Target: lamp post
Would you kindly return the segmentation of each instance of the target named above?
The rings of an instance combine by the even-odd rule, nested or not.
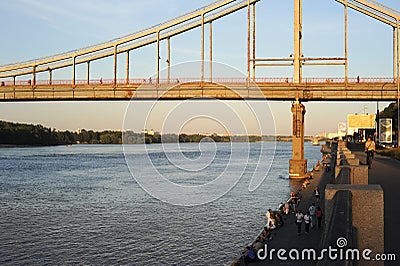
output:
[[[376,137],[375,142],[378,143],[379,143],[380,138],[379,137],[379,120],[380,116],[379,111],[379,101],[377,101],[377,106],[376,121]]]

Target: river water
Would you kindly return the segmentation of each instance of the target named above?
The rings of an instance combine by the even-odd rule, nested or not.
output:
[[[290,190],[298,184],[290,184],[288,177],[288,161],[291,156],[291,143],[277,143],[275,158],[268,176],[258,189],[250,193],[248,188],[251,176],[247,170],[233,189],[220,198],[207,204],[189,207],[172,205],[153,198],[142,189],[132,176],[126,163],[122,146],[116,145],[88,145],[30,148],[0,148],[0,265],[180,265],[228,265],[240,254],[243,247],[254,239],[265,223],[265,213],[268,208],[273,208],[289,196]],[[310,167],[320,158],[319,147],[314,147],[307,143],[305,148]],[[198,151],[198,144],[182,144],[186,151]],[[229,151],[229,144],[217,143],[218,151]],[[195,171],[184,181],[197,183]],[[151,151],[162,151],[161,145],[151,145]],[[251,143],[251,151],[261,147],[259,143]],[[214,161],[225,160],[217,151]],[[250,152],[249,162],[258,154]],[[141,169],[142,174],[147,169]]]

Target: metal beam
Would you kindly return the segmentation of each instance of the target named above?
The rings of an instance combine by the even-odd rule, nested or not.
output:
[[[213,17],[207,18],[207,22],[211,22],[209,19],[214,20],[231,13],[233,13],[247,6],[247,0],[243,0],[239,1],[235,0],[227,0],[223,1],[218,1],[201,8],[178,17],[177,18],[137,32],[128,35],[114,40],[76,50],[71,52],[58,54],[48,57],[41,58],[33,60],[5,65],[1,67],[0,72],[10,71],[18,69],[22,69],[31,67],[35,64],[38,66],[53,63],[59,61],[67,60],[73,56],[80,57],[92,53],[110,49],[116,45],[122,45],[137,40],[139,40],[150,35],[156,34],[157,32],[166,30],[175,27],[182,28],[186,31],[194,28],[192,27],[184,27],[180,24],[188,24],[192,25],[194,19],[199,18],[202,13],[211,13]],[[261,0],[251,0],[252,4]],[[70,64],[66,66],[72,66]],[[199,25],[194,26],[198,27]],[[182,31],[177,32],[181,33]]]
[[[251,26],[251,9],[250,0],[249,0],[247,10],[248,8],[247,17],[247,72],[248,86],[250,82],[250,76],[251,76],[250,72],[251,64]]]
[[[295,84],[291,81],[282,79],[278,80],[257,80],[257,85],[263,94],[248,94],[247,78],[239,79],[234,79],[230,81],[223,79],[220,81],[214,77],[214,83],[208,84],[202,88],[200,82],[192,82],[187,85],[183,79],[179,87],[162,95],[162,99],[168,100],[183,100],[195,97],[204,97],[215,98],[223,100],[239,100],[243,98],[239,95],[247,95],[245,99],[291,101],[298,99],[306,101],[396,101],[400,95],[398,85],[391,80],[384,79],[380,80],[372,81],[368,83],[353,83],[345,84],[343,80],[307,79],[301,84]],[[104,83],[102,86],[89,86],[80,83],[73,87],[69,84],[62,84],[48,85],[40,84],[30,88],[21,90],[16,88],[24,88],[24,85],[18,86],[7,85],[1,88],[4,96],[0,101],[67,101],[80,100],[84,101],[109,100],[129,100],[136,91],[145,86],[146,93],[142,94],[136,94],[135,98],[139,100],[156,99],[160,96],[158,93],[160,89],[150,84],[143,84],[141,79],[128,84],[120,84],[118,88],[118,94],[113,95],[116,91],[113,84]],[[235,87],[239,93],[230,93],[226,86],[227,84]],[[165,89],[169,88],[170,84],[162,83],[160,86],[161,90]],[[74,88],[79,90],[79,94],[74,96]],[[222,83],[226,85],[219,85]]]
[[[344,21],[345,39],[345,61],[346,59],[345,68],[345,81],[347,84],[348,80],[349,64],[348,57],[348,11],[347,0],[345,0],[344,11]]]
[[[170,83],[171,75],[171,45],[170,38],[168,38],[167,41],[167,70],[168,74],[167,72],[168,83]]]
[[[256,67],[254,61],[256,57],[256,5],[254,2],[253,7],[253,38],[252,36],[253,42],[253,76],[253,80],[255,80],[256,76]]]
[[[164,32],[160,37],[160,41],[164,40],[168,38],[201,26],[201,13],[208,14],[204,19],[204,23],[206,24],[247,7],[248,0],[226,0],[213,3],[203,9],[199,9],[195,11],[175,19],[112,41],[76,50],[72,52],[64,53],[29,61],[0,66],[0,78],[5,78],[15,76],[20,76],[33,73],[27,68],[31,68],[35,64],[38,66],[36,72],[45,72],[50,66],[53,70],[72,66],[70,59],[73,55],[77,57],[76,64],[80,64],[101,59],[107,57],[113,56],[113,49],[114,45],[119,45],[118,54],[131,50],[137,49],[157,42],[157,31]],[[261,0],[250,0],[252,4]]]
[[[204,12],[201,17],[202,21],[201,22],[201,79],[202,83],[204,81],[205,65],[205,31],[204,16]]]
[[[381,4],[377,2],[373,3],[371,1],[357,0],[335,0],[338,2],[351,8],[370,17],[382,22],[393,27],[396,27],[396,21],[400,19],[400,15],[393,13],[394,10]]]
[[[210,77],[210,82],[212,82],[213,78],[213,26],[211,21],[210,23],[210,34],[209,32],[210,36],[209,43],[210,48],[209,53],[209,59]]]
[[[157,87],[160,83],[160,32],[157,32],[157,39],[156,48],[157,52],[156,65],[156,73],[157,71],[156,77],[156,81]]]
[[[346,63],[344,62],[303,62],[302,65],[315,66],[342,66],[344,65],[345,67]],[[346,77],[345,80],[347,80]]]
[[[73,56],[72,59],[72,84],[73,88],[75,86],[76,78],[76,56]]]
[[[36,66],[33,66],[32,75],[32,84],[30,85],[35,86],[36,84]]]
[[[293,66],[293,63],[271,63],[257,64],[256,62],[255,66],[258,67],[268,67],[275,66],[273,67],[282,66]]]
[[[126,54],[126,84],[129,84],[130,76],[130,51],[127,51]]]
[[[302,0],[294,0],[294,75],[293,80],[295,84],[301,83],[301,63],[300,59],[302,56],[302,50],[301,52],[302,47],[301,43],[302,35],[302,23],[301,18],[302,20],[302,13],[301,15],[302,10],[301,6],[302,4]]]
[[[114,69],[113,74],[114,72],[113,79],[113,83],[115,87],[117,84],[117,67],[118,61],[117,63],[118,57],[118,52],[117,54],[118,48],[118,47],[116,44],[114,47]]]
[[[87,71],[86,76],[88,86],[90,83],[90,61],[88,61],[87,64]]]
[[[393,76],[396,80],[397,79],[398,71],[398,43],[398,35],[399,33],[397,28],[395,26],[393,29]]]

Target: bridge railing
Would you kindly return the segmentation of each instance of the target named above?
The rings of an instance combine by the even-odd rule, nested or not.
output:
[[[124,79],[117,79],[115,83],[113,79],[101,79],[83,80],[75,80],[75,85],[111,85],[118,84],[116,85],[143,84],[152,84],[156,85],[156,78],[132,78],[128,80]],[[72,80],[36,80],[34,85],[32,80],[16,80],[14,85],[14,80],[0,80],[0,87],[11,86],[11,87],[18,86],[72,86]],[[348,84],[355,84],[359,83],[366,84],[392,84],[397,82],[397,79],[392,78],[368,77],[370,78],[348,78]],[[342,84],[346,83],[344,78],[303,78],[302,84]],[[206,78],[202,81],[205,83],[228,84],[247,84],[247,78],[214,78],[211,80]],[[250,81],[258,84],[262,83],[267,84],[285,84],[283,83],[293,84],[293,78],[255,78]],[[168,79],[160,79],[158,84],[184,84],[201,82],[201,78],[172,78]]]

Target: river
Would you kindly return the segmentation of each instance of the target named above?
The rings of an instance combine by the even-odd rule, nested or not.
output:
[[[131,174],[125,160],[122,145],[86,145],[28,148],[0,148],[0,265],[163,265],[228,265],[238,256],[245,245],[253,240],[265,223],[265,213],[268,208],[274,208],[289,195],[290,191],[297,184],[290,184],[288,177],[288,161],[291,156],[291,143],[277,143],[276,152],[269,174],[259,188],[251,193],[248,188],[251,177],[248,169],[234,188],[218,199],[206,204],[188,207],[169,204],[152,197],[141,188]],[[319,148],[307,143],[305,147],[310,168],[320,157]],[[218,143],[215,162],[227,160],[220,152],[229,152],[230,144]],[[197,183],[205,178],[192,171],[185,181]],[[182,144],[188,154],[199,151],[198,144]],[[152,145],[147,147],[154,152],[162,152],[162,145]],[[260,143],[251,143],[251,151],[260,148]],[[140,151],[143,147],[139,145],[129,148]],[[249,160],[251,162],[257,154],[251,152]],[[212,167],[206,174],[212,177]],[[147,173],[145,167],[140,173]],[[175,172],[168,170],[173,177]],[[158,164],[163,165],[162,159]]]

